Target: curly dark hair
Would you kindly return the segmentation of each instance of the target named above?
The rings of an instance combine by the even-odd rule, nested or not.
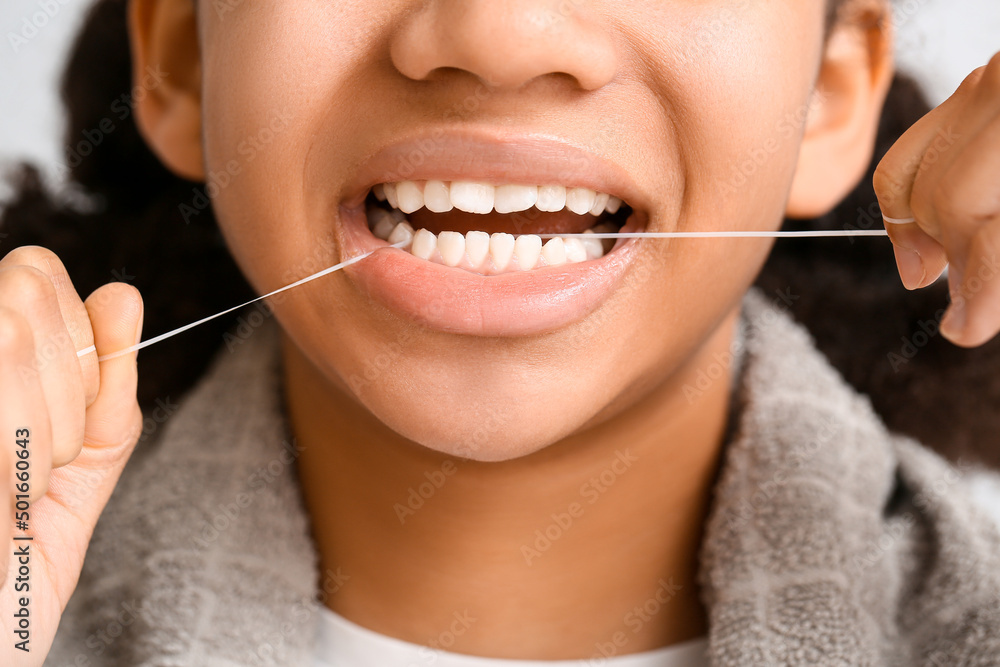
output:
[[[49,192],[35,168],[23,165],[14,177],[14,193],[0,217],[6,248],[29,244],[45,245],[61,257],[83,296],[110,280],[127,280],[142,292],[146,305],[144,328],[148,335],[161,333],[252,298],[253,292],[232,260],[209,207],[187,224],[178,208],[204,187],[173,175],[157,160],[139,134],[127,102],[132,83],[125,0],[98,0],[87,16],[63,76],[61,94],[69,116],[65,144],[70,186],[86,193],[87,207]],[[1000,367],[1000,341],[970,351],[953,346],[937,334],[937,323],[949,297],[943,281],[917,292],[908,292],[900,285],[890,244],[880,239],[821,239],[778,242],[756,283],[773,297],[784,294],[791,314],[810,329],[820,349],[856,388],[867,394],[890,428],[913,436],[948,457],[1000,467],[1000,447],[993,446],[1000,428],[1000,383],[993,379]],[[883,112],[869,174],[831,214],[812,221],[785,220],[784,229],[861,227],[880,228],[882,222],[870,179],[879,160],[902,133],[930,109],[913,80],[897,74]],[[176,400],[202,373],[237,317],[213,321],[140,353],[139,400],[145,408],[170,396]],[[844,0],[830,3],[830,26]],[[98,143],[85,139],[108,124]]]

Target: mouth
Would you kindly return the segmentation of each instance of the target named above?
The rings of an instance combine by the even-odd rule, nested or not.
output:
[[[355,194],[341,205],[343,247],[350,255],[385,248],[346,270],[368,295],[398,313],[439,331],[484,336],[530,335],[552,331],[585,317],[612,294],[636,254],[636,239],[587,239],[588,234],[644,230],[648,214],[629,200],[630,184],[611,166],[560,142],[460,136],[441,140],[434,164],[404,179],[385,165],[398,165],[400,155],[412,154],[413,141],[385,151],[363,168]],[[553,234],[582,234],[575,238],[541,238]],[[532,157],[547,157],[550,161],[538,163]]]
[[[368,228],[374,237],[389,244],[402,244],[403,250],[422,260],[486,276],[492,276],[597,260],[612,250],[615,244],[612,239],[552,238],[544,241],[539,234],[580,233],[589,234],[621,231],[631,216],[632,209],[617,197],[582,187],[575,188],[558,185],[493,184],[468,181],[450,182],[432,180],[380,183],[373,187],[365,205]]]

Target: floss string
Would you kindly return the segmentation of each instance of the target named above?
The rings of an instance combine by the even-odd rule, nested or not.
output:
[[[540,234],[540,238],[585,238],[606,239],[629,238],[758,238],[762,237],[781,238],[854,237],[888,236],[887,230],[815,230],[793,231],[717,231],[695,232],[656,232],[602,233],[576,234],[572,233],[556,234]],[[119,351],[100,356],[97,361],[113,359],[147,347],[177,335],[197,326],[257,302],[330,274],[365,259],[382,248],[378,248],[317,272],[299,280],[241,304],[154,337]],[[883,216],[888,224],[908,224],[916,221],[912,218],[898,219]],[[78,358],[96,351],[96,346],[92,345],[78,352]],[[401,242],[386,247],[402,248],[407,243]]]
[[[356,263],[369,256],[381,248],[376,249],[357,256],[317,272],[295,282],[241,304],[147,340],[119,351],[101,356],[97,361],[103,361],[115,358],[142,349],[224,315],[259,301],[307,283]],[[96,346],[93,345],[78,352],[78,358],[96,350]],[[404,243],[398,243],[388,247],[403,247]]]

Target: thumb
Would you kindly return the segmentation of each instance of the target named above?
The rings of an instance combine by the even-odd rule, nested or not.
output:
[[[78,455],[70,462],[51,471],[47,492],[32,505],[33,525],[46,528],[33,531],[32,548],[44,557],[45,569],[38,577],[48,576],[48,586],[41,586],[35,594],[35,604],[43,611],[37,618],[57,621],[75,589],[91,536],[141,432],[142,416],[136,397],[137,377],[135,352],[99,363],[99,387],[97,397],[87,409],[82,446]],[[113,283],[96,290],[84,303],[89,318],[98,357],[132,346],[140,333],[143,315],[142,299],[136,289],[123,283]]]
[[[940,243],[924,231],[914,222],[903,224],[891,224],[887,221],[885,226],[893,246],[894,253],[901,279],[905,287],[911,290],[924,287],[932,283],[942,274],[948,263],[946,251]]]
[[[53,471],[53,476],[62,478],[60,488],[76,487],[80,494],[74,503],[79,517],[92,526],[102,511],[141,432],[142,416],[136,397],[137,379],[136,352],[99,362],[100,383],[97,397],[87,409],[83,445],[79,455],[69,464]],[[135,345],[140,337],[143,317],[143,304],[140,294],[135,288],[123,283],[110,283],[93,292],[84,304],[90,318],[98,358]]]

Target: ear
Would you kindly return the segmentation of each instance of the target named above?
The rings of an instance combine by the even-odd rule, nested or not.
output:
[[[846,5],[828,40],[816,85],[786,211],[786,217],[807,219],[821,216],[831,211],[854,189],[866,173],[871,161],[883,105],[893,78],[894,70],[890,7],[881,0],[853,0]]]
[[[205,179],[201,138],[201,75],[195,4],[194,0],[130,0],[128,17],[133,67],[134,100],[136,120],[140,133],[165,166],[181,177],[197,181]]]

